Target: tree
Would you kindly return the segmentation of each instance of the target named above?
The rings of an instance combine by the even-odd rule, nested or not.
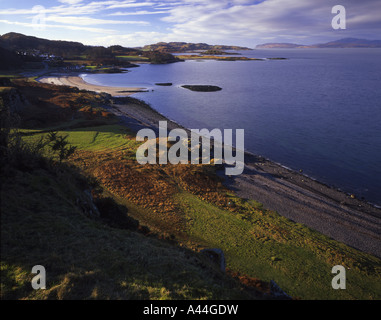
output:
[[[53,152],[57,152],[60,162],[62,162],[62,160],[66,159],[75,152],[76,148],[75,146],[70,146],[68,141],[66,140],[68,136],[59,136],[58,137],[57,132],[49,132],[47,139],[47,145],[50,146]]]

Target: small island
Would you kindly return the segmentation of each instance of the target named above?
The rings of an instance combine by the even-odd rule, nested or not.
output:
[[[220,50],[214,49],[211,49],[207,50],[201,53],[204,55],[241,55],[240,53],[232,52],[228,52]]]
[[[219,91],[223,89],[217,86],[209,85],[184,85],[181,87],[188,89],[192,91],[203,92],[210,92]]]
[[[155,85],[160,86],[172,86],[172,83],[155,83]]]

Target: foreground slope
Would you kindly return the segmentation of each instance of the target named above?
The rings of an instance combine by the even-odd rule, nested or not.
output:
[[[96,192],[99,197],[111,197],[121,205],[128,208],[128,215],[150,228],[151,232],[177,243],[175,250],[197,252],[204,248],[221,248],[225,253],[229,273],[240,277],[241,282],[262,285],[252,278],[258,278],[266,282],[274,279],[290,296],[308,299],[378,299],[380,295],[380,260],[333,240],[264,208],[260,203],[239,198],[231,191],[225,188],[216,174],[217,166],[165,165],[142,166],[136,163],[135,154],[138,145],[133,132],[119,123],[119,119],[109,114],[113,107],[105,95],[97,95],[72,89],[19,81],[14,81],[15,88],[28,98],[29,104],[23,112],[24,121],[20,128],[24,141],[32,145],[46,136],[49,130],[55,130],[78,149],[67,162],[76,166],[81,173],[96,179],[103,189]],[[137,268],[142,272],[131,277],[129,283],[136,278],[141,287],[140,277],[150,280],[144,284],[155,288],[155,294],[144,297],[166,297],[156,291],[165,286],[170,298],[215,298],[236,296],[235,291],[228,289],[229,294],[211,282],[215,276],[209,274],[203,279],[203,272],[196,276],[186,273],[192,287],[200,289],[193,281],[203,282],[204,294],[185,294],[176,286],[179,282],[183,285],[178,275],[166,274],[151,265],[153,253],[157,251],[157,245],[148,250],[147,242],[147,258],[138,258],[141,251],[130,248],[126,257],[123,247],[128,246],[127,240],[136,236],[128,231],[112,231],[112,236],[93,220],[86,227],[79,215],[64,230],[60,239],[69,245],[62,245],[55,255],[57,260],[56,266],[64,265],[63,278],[67,273],[66,268],[77,263],[82,266],[82,255],[89,251],[92,255],[85,261],[95,261],[96,269],[108,267],[97,260],[97,254],[102,254],[102,261],[118,265],[119,257],[124,257],[131,270]],[[30,241],[25,230],[13,238],[9,232],[8,246],[4,252],[11,253],[10,268],[7,263],[4,267],[10,279],[19,279],[19,274],[11,270],[30,270],[23,255],[31,248],[25,245]],[[31,201],[29,214],[35,214],[32,208],[37,208],[39,213],[45,205],[45,193],[40,194],[35,190],[43,190],[37,182],[36,189],[19,188],[20,194],[17,199],[12,184],[17,182],[10,179],[7,189],[9,212],[23,210],[21,204]],[[331,268],[338,263],[346,267],[348,282],[347,290],[336,291],[331,288]],[[55,206],[58,218],[66,212],[71,216],[75,210],[71,204],[77,197],[68,198],[64,196],[64,201]],[[168,260],[169,253],[163,253],[156,264],[167,270],[182,270],[179,265],[173,266]],[[43,242],[44,249],[52,239],[37,240],[45,234],[38,229],[44,225],[40,221],[34,230],[35,241]],[[86,231],[82,240],[89,245],[88,250],[80,251],[81,244],[76,242],[81,230],[76,229],[77,224]],[[126,99],[125,108],[139,108],[144,112],[144,104],[134,105],[139,101]],[[127,273],[123,266],[120,273],[114,273],[115,281],[110,286],[114,286]],[[75,274],[92,269],[89,264],[79,268]],[[133,243],[149,241],[139,234]],[[60,185],[60,189],[66,190],[67,181]],[[120,251],[115,249],[116,243],[121,243]],[[12,230],[17,228],[17,222],[12,222]],[[23,215],[12,214],[22,221]],[[74,257],[68,264],[65,257]],[[155,281],[160,284],[156,287],[151,284]],[[125,291],[134,297],[134,291]],[[170,291],[167,283],[172,284]]]

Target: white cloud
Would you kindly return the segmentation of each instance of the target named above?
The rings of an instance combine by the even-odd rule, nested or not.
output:
[[[150,15],[159,14],[168,13],[168,11],[150,11],[143,10],[139,11],[123,12],[117,12],[109,14],[109,16],[121,16],[138,15]]]
[[[58,0],[58,2],[65,4],[71,4],[69,5],[77,4],[83,1],[84,0]]]
[[[138,2],[131,0],[116,1],[112,0],[108,1],[94,1],[87,3],[83,3],[82,1],[70,0],[61,0],[62,5],[50,7],[43,10],[44,13],[53,13],[61,15],[85,15],[101,13],[106,10],[118,9],[127,8],[132,8],[147,7],[152,6],[156,3],[150,2]],[[5,15],[20,15],[29,14],[33,13],[33,8],[27,9],[14,9],[11,8],[7,9],[0,10],[0,14]]]
[[[101,25],[108,24],[121,25],[125,24],[136,25],[141,25],[145,26],[149,25],[149,22],[145,21],[131,21],[113,20],[99,19],[83,16],[77,17],[79,16],[66,16],[52,15],[48,15],[44,20],[49,21],[61,23],[68,25]]]
[[[137,47],[159,42],[163,41],[165,42],[176,41],[176,35],[159,32],[152,31],[150,32],[137,32],[126,34],[120,35],[120,34],[104,36],[96,37],[92,43],[95,45],[111,46],[112,45],[120,45],[128,47]]]
[[[348,28],[340,35],[331,28],[331,21],[333,17],[331,10],[337,1],[333,0],[269,0],[263,1],[229,0],[211,0],[206,2],[201,0],[183,0],[182,4],[170,9],[168,16],[161,19],[165,22],[173,24],[171,32],[179,38],[192,38],[198,41],[204,41],[210,39],[216,41],[225,41],[240,43],[257,43],[266,38],[272,38],[292,40],[294,38],[307,37],[311,44],[319,38],[335,38],[354,35],[368,24],[369,25],[378,23],[378,28],[373,29],[374,37],[379,32],[381,25],[379,14],[381,10],[381,2],[373,0],[356,1],[352,0],[347,0],[345,5],[347,9],[348,27],[352,21],[352,31]]]
[[[33,28],[37,30],[53,28],[57,28],[71,30],[75,30],[84,31],[103,34],[115,34],[117,31],[109,29],[98,28],[88,27],[83,27],[68,25],[46,24],[37,24],[33,23],[21,22],[5,20],[0,20],[0,23],[11,25],[21,26],[29,28]]]
[[[270,39],[274,42],[292,42],[302,38],[306,44],[346,37],[358,37],[379,38],[381,23],[379,16],[381,9],[381,0],[346,0],[344,4],[347,10],[347,29],[339,33],[330,28],[333,16],[330,9],[337,4],[337,0],[187,0],[151,0],[140,2],[133,0],[112,0],[96,1],[62,0],[60,5],[46,8],[43,12],[49,22],[65,25],[67,28],[106,25],[114,25],[118,30],[119,36],[106,34],[103,40],[108,42],[119,41],[123,44],[143,45],[160,41],[179,41],[245,45],[252,46]],[[28,19],[34,14],[32,9],[1,9],[0,15],[29,15]],[[133,16],[139,16],[139,21],[125,21],[109,19],[103,17]],[[84,37],[86,42],[93,41],[100,44],[101,38]],[[162,14],[160,23],[156,25],[157,20],[148,18],[156,14]],[[122,27],[130,24],[132,34],[124,35],[127,31]]]

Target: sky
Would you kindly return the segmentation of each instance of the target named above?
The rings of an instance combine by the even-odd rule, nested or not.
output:
[[[273,42],[288,42],[302,44],[317,44],[348,37],[363,38],[372,40],[381,39],[381,0],[166,0],[105,0],[101,1],[87,0],[0,0],[0,34],[15,32],[47,39],[77,41],[89,45],[99,45],[108,46],[117,44],[128,47],[134,47],[161,42],[180,41],[187,42],[243,46],[253,48],[258,44]],[[346,29],[335,30],[330,23],[335,16],[331,11],[334,5],[343,5],[346,12]]]

